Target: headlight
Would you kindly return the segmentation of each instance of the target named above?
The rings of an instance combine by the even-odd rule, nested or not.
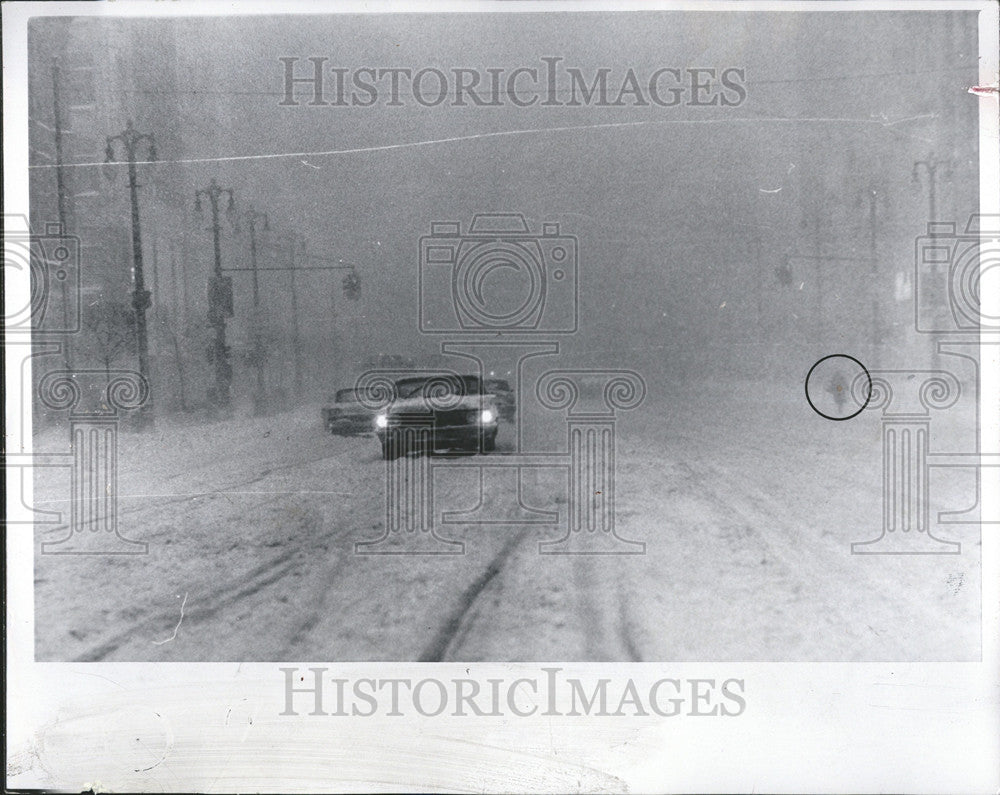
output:
[[[387,415],[383,414],[378,414],[375,419],[375,424],[377,428],[386,428],[388,424],[388,419]]]
[[[488,424],[494,422],[494,415],[492,411],[487,409],[481,412],[480,420],[482,424]]]

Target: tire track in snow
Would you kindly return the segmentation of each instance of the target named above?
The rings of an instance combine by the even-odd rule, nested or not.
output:
[[[220,495],[224,495],[231,491],[244,488],[258,484],[279,471],[290,470],[313,465],[334,458],[343,453],[343,450],[338,452],[312,459],[285,464],[276,465],[266,469],[254,477],[229,484],[219,489],[208,491],[195,491],[180,497],[173,498],[134,508],[118,511],[119,517],[188,502],[195,498]],[[156,495],[147,495],[155,499]],[[127,498],[128,495],[121,495]]]
[[[856,643],[861,642],[858,616],[868,616],[870,630],[873,624],[888,629],[898,622],[917,620],[921,626],[931,627],[942,618],[919,600],[906,600],[906,615],[899,607],[899,595],[886,590],[898,584],[893,580],[881,581],[856,557],[828,542],[824,544],[816,537],[810,538],[789,513],[788,506],[762,490],[759,483],[750,484],[742,474],[720,470],[717,466],[683,464],[683,468],[691,478],[688,485],[697,484],[697,495],[727,522],[736,519],[754,530],[752,541],[814,596],[826,596],[825,601],[814,603],[814,609],[820,609],[827,622],[853,635]],[[911,659],[913,654],[904,635],[898,638],[880,637],[877,654],[892,659]],[[899,565],[887,555],[881,568],[891,571]],[[836,583],[850,583],[850,587],[831,592]]]
[[[440,662],[451,658],[474,625],[478,616],[477,602],[502,571],[515,549],[527,535],[528,530],[521,530],[518,534],[508,540],[482,573],[463,593],[457,606],[438,631],[435,637],[418,658],[418,662]]]
[[[293,558],[299,550],[291,549],[260,565],[241,577],[238,585],[220,589],[200,598],[201,606],[195,606],[185,611],[185,620],[189,625],[213,617],[223,609],[251,596],[285,576],[294,566]],[[173,611],[160,613],[144,619],[99,645],[73,659],[77,662],[96,662],[104,660],[126,643],[139,637],[152,636],[166,628],[167,630],[177,623],[177,613]]]
[[[626,661],[641,662],[643,658],[633,632],[627,601],[622,583],[624,579],[620,570],[620,561],[610,556],[577,556],[573,558],[573,575],[577,600],[577,614],[584,633],[584,659],[595,662]]]

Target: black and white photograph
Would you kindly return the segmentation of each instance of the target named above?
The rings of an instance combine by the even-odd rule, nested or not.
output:
[[[1000,326],[996,7],[986,3],[630,5],[520,2],[362,5],[4,3],[5,100],[4,311],[9,650],[35,683],[66,669],[67,695],[13,708],[14,721],[40,716],[7,763],[7,785],[98,791],[785,791],[995,791],[1000,442],[996,373]],[[830,718],[829,743],[874,712],[859,764],[842,770],[826,747],[780,773],[765,766],[780,733],[796,738],[795,720],[765,703],[776,690]],[[716,768],[644,760],[671,738],[729,746],[766,714],[784,728]],[[908,726],[929,745],[956,720],[968,727],[923,759],[886,739]],[[332,754],[295,756],[296,727]],[[602,724],[592,751],[556,749]],[[990,748],[971,762],[944,749],[962,746]],[[456,746],[466,729],[486,751]],[[232,670],[229,697],[210,692]],[[823,744],[819,722],[801,740]]]

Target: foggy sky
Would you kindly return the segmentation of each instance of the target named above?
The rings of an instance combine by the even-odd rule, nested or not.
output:
[[[565,346],[570,351],[635,359],[648,368],[699,347],[764,339],[781,345],[793,338],[822,353],[858,343],[868,322],[867,290],[889,291],[894,272],[911,267],[913,239],[926,219],[926,193],[909,180],[914,159],[963,153],[975,146],[974,115],[955,111],[977,74],[973,18],[963,14],[743,13],[643,13],[625,14],[402,14],[107,22],[119,47],[128,47],[137,25],[172,26],[178,43],[177,71],[185,108],[175,130],[183,151],[160,151],[159,171],[184,158],[220,158],[217,162],[185,167],[193,190],[212,176],[235,189],[240,203],[268,210],[275,228],[306,235],[312,252],[356,264],[365,286],[361,302],[338,302],[341,330],[353,329],[353,349],[413,353],[438,344],[417,335],[418,241],[435,219],[468,222],[478,212],[523,212],[534,230],[551,221],[580,240],[581,329]],[[283,107],[283,57],[298,57],[303,74],[312,55],[339,67],[542,68],[542,56],[558,56],[588,74],[607,66],[613,86],[629,68],[644,76],[661,67],[744,68],[748,100],[738,108],[698,107],[419,107],[407,96],[405,107]],[[813,265],[797,265],[793,289],[779,289],[772,272],[790,252],[865,257],[869,217],[859,194],[874,184],[886,199],[879,209],[880,277],[863,267],[826,262],[820,299]],[[977,164],[962,162],[952,183],[937,186],[941,213],[965,215],[975,208]],[[303,278],[301,306],[307,329],[326,322],[330,284]],[[513,130],[531,133],[327,156],[315,152],[421,142]],[[140,124],[155,95],[121,96],[122,113]],[[276,278],[267,285],[275,307],[288,300]],[[298,152],[307,156],[226,160]],[[246,302],[247,285],[240,284],[238,301]]]

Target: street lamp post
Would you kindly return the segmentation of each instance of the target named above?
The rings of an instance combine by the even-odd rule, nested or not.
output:
[[[61,234],[68,235],[70,231],[67,215],[66,196],[67,191],[65,177],[62,138],[62,120],[60,98],[60,71],[59,58],[55,57],[52,62],[54,139],[56,162],[57,211]],[[69,298],[66,280],[62,280],[61,287],[63,329],[69,329]],[[63,342],[65,370],[73,371],[71,338],[68,334]]]
[[[195,210],[201,212],[201,198],[207,198],[211,206],[214,255],[214,271],[208,287],[209,300],[208,321],[216,332],[211,354],[215,369],[215,384],[212,401],[218,408],[228,408],[230,404],[230,388],[232,372],[226,340],[226,318],[233,316],[231,278],[223,276],[221,258],[220,238],[219,201],[224,194],[228,197],[227,215],[232,223],[234,218],[235,208],[233,189],[219,187],[214,177],[207,187],[195,190]]]
[[[945,171],[943,176],[950,177],[952,162],[948,159],[936,159],[932,153],[927,159],[915,161],[913,165],[912,178],[914,184],[920,184],[920,173],[922,169],[927,173],[929,197],[929,223],[938,220],[936,216],[936,185],[938,169],[943,167]]]
[[[944,168],[943,177],[950,178],[952,163],[950,159],[936,159],[932,153],[927,159],[914,161],[911,179],[915,185],[920,185],[920,175],[922,170],[926,173],[928,185],[929,223],[937,222],[936,187],[939,169]],[[932,314],[937,317],[946,310],[946,288],[940,282],[940,271],[938,263],[933,263],[931,273],[936,289],[921,292],[917,299],[922,302],[926,300],[932,304],[929,308]],[[932,368],[937,369],[940,361],[936,338],[931,336],[931,354]]]
[[[124,150],[128,167],[129,185],[131,208],[133,258],[133,280],[134,288],[132,302],[135,314],[139,367],[140,376],[149,384],[148,339],[145,310],[151,305],[151,295],[145,288],[144,281],[137,179],[136,156],[140,145],[147,145],[149,161],[156,161],[156,150],[153,134],[135,132],[131,120],[127,120],[124,132],[106,138],[106,164],[115,163],[115,144],[119,142]],[[147,399],[139,409],[137,417],[139,428],[153,424],[153,392],[150,387]]]
[[[267,409],[267,398],[264,367],[265,354],[262,337],[262,320],[261,316],[258,271],[256,225],[257,220],[263,221],[263,228],[266,232],[269,228],[269,221],[266,213],[257,211],[251,206],[245,215],[249,227],[252,276],[253,318],[253,359],[256,370],[257,385],[254,400],[255,414],[264,414]]]

